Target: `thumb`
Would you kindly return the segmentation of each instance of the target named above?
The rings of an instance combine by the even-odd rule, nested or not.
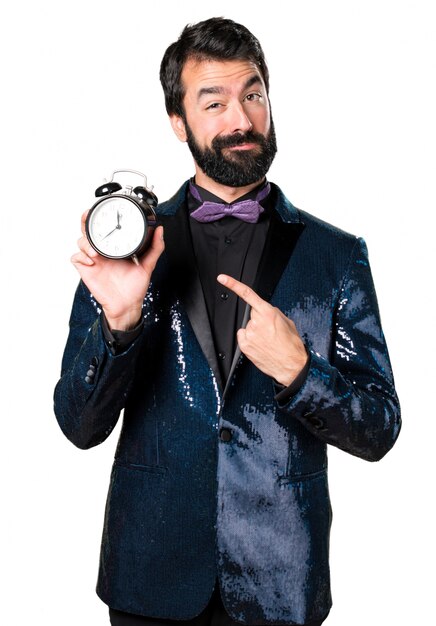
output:
[[[153,234],[153,238],[150,247],[140,260],[140,262],[144,269],[151,274],[154,269],[159,258],[165,248],[164,239],[164,235],[163,226],[158,226]]]

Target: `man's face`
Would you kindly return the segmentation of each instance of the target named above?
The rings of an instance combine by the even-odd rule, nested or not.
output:
[[[187,142],[196,163],[196,182],[206,188],[208,179],[229,187],[243,187],[259,182],[265,177],[277,150],[275,136],[266,89],[260,73],[255,64],[249,61],[205,61],[199,62],[191,60],[186,63],[182,73],[182,81],[185,89],[184,106],[184,118],[172,116],[172,125],[179,139]]]

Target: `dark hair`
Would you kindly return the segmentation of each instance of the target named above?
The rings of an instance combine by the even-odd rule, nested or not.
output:
[[[184,91],[181,78],[183,68],[187,60],[194,59],[198,61],[209,60],[248,60],[254,62],[258,67],[266,86],[267,92],[269,88],[269,74],[263,51],[258,40],[246,27],[231,20],[219,17],[210,19],[193,24],[186,25],[178,40],[168,47],[161,62],[160,73],[160,79],[164,92],[166,109],[169,115],[174,114],[184,117],[183,105]]]

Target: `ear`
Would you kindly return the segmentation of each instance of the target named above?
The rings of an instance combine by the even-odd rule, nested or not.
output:
[[[169,115],[171,125],[175,134],[180,141],[185,142],[187,141],[187,137],[185,125],[183,118],[175,114]]]

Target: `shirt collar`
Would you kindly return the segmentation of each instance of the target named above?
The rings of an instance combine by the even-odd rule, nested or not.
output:
[[[193,176],[190,181],[195,187],[198,191],[201,197],[203,202],[209,201],[224,204],[233,204],[227,202],[218,196],[217,196],[206,189],[196,184]],[[259,191],[266,186],[268,181],[266,179],[256,187],[246,194],[237,198],[234,202],[240,202],[246,200],[255,199]],[[190,199],[194,200],[196,206],[200,203],[189,193]],[[261,202],[262,206],[266,206],[264,204],[268,199],[270,194]]]

